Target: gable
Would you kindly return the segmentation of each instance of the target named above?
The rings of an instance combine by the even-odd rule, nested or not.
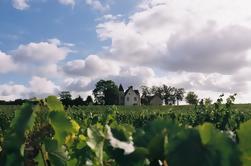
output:
[[[136,96],[137,95],[134,90],[132,90],[131,88],[127,90],[125,94],[125,96]]]

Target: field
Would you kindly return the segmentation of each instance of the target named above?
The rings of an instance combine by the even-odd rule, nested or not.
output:
[[[61,103],[54,97],[48,97],[47,99],[28,103],[22,106],[0,106],[0,121],[1,125],[0,146],[0,162],[4,165],[68,165],[73,166],[77,165],[112,166],[117,165],[134,166],[149,165],[180,166],[251,166],[251,104],[233,104],[234,99],[231,98],[225,103],[221,100],[211,105],[203,103],[197,106],[133,106],[129,107],[119,106],[90,106],[72,107],[65,110]]]

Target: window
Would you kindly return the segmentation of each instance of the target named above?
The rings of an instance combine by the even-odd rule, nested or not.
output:
[[[129,101],[129,97],[127,97],[127,101]]]
[[[137,101],[137,97],[134,97],[134,101]]]

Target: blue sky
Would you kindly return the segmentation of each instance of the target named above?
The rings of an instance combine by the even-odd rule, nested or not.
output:
[[[97,19],[107,12],[100,12],[92,8],[83,2],[77,1],[75,5],[76,6],[62,5],[55,1],[31,1],[29,9],[25,10],[18,10],[13,7],[11,1],[7,0],[3,0],[1,3],[0,8],[1,32],[0,36],[1,44],[1,49],[5,51],[9,50],[14,49],[21,43],[27,43],[33,41],[42,41],[47,39],[56,37],[64,41],[68,41],[72,43],[76,44],[76,46],[81,48],[84,47],[86,51],[91,52],[99,50],[102,43],[99,42],[96,35],[96,31]],[[127,1],[118,5],[118,2],[113,2],[111,5],[111,10],[108,12],[117,15],[115,14],[120,14],[127,15],[133,8],[132,1]],[[123,8],[119,6],[123,4]]]
[[[1,51],[7,52],[7,53],[17,48],[21,44],[26,44],[32,42],[46,41],[47,39],[56,38],[66,42],[74,44],[74,51],[65,60],[70,60],[84,57],[90,54],[94,54],[102,50],[102,46],[110,41],[104,42],[98,40],[96,32],[96,26],[100,18],[107,13],[117,15],[117,14],[126,15],[133,11],[135,2],[131,0],[128,1],[112,2],[106,4],[110,6],[110,10],[102,12],[94,9],[83,1],[76,1],[74,6],[68,5],[63,5],[56,1],[31,1],[29,4],[30,8],[23,10],[19,10],[13,7],[12,2],[8,0],[3,0],[0,6],[0,18],[1,22],[0,41],[0,45]],[[1,83],[12,81],[19,83],[25,84],[30,78],[14,73],[15,76],[7,74],[2,76],[0,82]]]
[[[236,1],[232,0],[209,0],[211,1],[192,0],[188,3],[181,0],[102,0],[1,0],[0,5],[0,99],[11,100],[17,98],[44,97],[48,95],[55,94],[63,90],[70,90],[74,96],[80,95],[84,97],[90,94],[96,82],[100,79],[113,79],[117,84],[121,83],[126,87],[132,85],[138,88],[142,85],[148,86],[165,84],[177,87],[182,87],[189,91],[195,91],[201,98],[208,97],[215,99],[222,93],[238,93],[237,102],[251,102],[251,80],[246,76],[251,74],[251,13],[248,7],[251,3],[247,0]]]

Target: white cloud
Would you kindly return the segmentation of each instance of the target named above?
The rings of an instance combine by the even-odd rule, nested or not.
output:
[[[11,71],[14,71],[16,68],[16,66],[13,61],[10,55],[5,54],[5,53],[0,51],[0,74],[3,73],[7,73]]]
[[[62,43],[59,39],[55,38],[50,38],[52,39],[48,39],[48,42],[51,44],[58,46],[60,46]]]
[[[45,78],[34,76],[33,78],[32,76],[32,80],[29,83],[30,92],[30,96],[41,97],[45,97],[49,95],[54,95],[58,93],[59,91],[59,87],[57,86],[51,81],[46,78]]]
[[[28,89],[23,85],[19,84],[4,84],[0,85],[0,100],[11,100],[19,98],[26,98],[27,96]]]
[[[85,0],[86,4],[90,6],[94,9],[101,12],[105,12],[105,11],[109,10],[110,7],[107,3],[106,5],[102,4],[99,0]]]
[[[55,85],[56,84],[46,78],[34,76],[29,82],[28,85],[14,84],[13,83],[5,84],[0,85],[0,100],[13,100],[19,98],[26,98],[37,97],[44,98],[48,96],[49,95],[57,95],[60,89],[59,86]]]
[[[54,79],[62,77],[63,74],[60,69],[58,65],[56,64],[47,64],[49,65],[38,66],[34,69],[32,75],[36,75],[43,76],[45,77]]]
[[[73,6],[75,5],[75,0],[58,0],[58,2],[64,5],[68,5]]]
[[[90,55],[83,60],[76,60],[67,62],[63,69],[65,73],[74,76],[85,76],[94,78],[99,77],[104,77],[110,75],[116,75],[119,73],[120,69],[119,65],[115,62],[98,57],[100,56],[94,55]]]
[[[38,64],[51,63],[55,63],[64,59],[72,50],[71,51],[68,47],[60,46],[60,41],[56,39],[55,39],[48,42],[31,43],[24,45],[20,45],[17,49],[12,52],[14,56],[14,60],[19,63],[33,63]]]
[[[183,4],[179,1],[150,0],[143,3],[143,7],[132,15],[127,21],[116,19],[109,19],[101,23],[97,27],[97,32],[101,40],[111,40],[111,45],[109,51],[110,58],[120,60],[137,65],[144,65],[156,67],[168,71],[181,71],[204,72],[208,73],[213,72],[228,73],[232,73],[243,67],[250,65],[251,61],[248,61],[248,51],[251,47],[250,40],[251,32],[251,28],[240,21],[236,25],[232,25],[230,20],[223,26],[218,18],[214,14],[211,18],[201,19],[200,10],[189,3]],[[198,5],[203,2],[194,0]],[[213,3],[213,5],[218,5]],[[215,10],[220,10],[216,8]]]
[[[17,66],[18,70],[16,70],[16,73],[20,74],[24,74],[26,76],[31,76],[29,77],[36,75],[36,76],[45,77],[52,79],[58,79],[63,76],[63,74],[60,69],[59,64],[72,52],[73,52],[70,47],[71,46],[65,46],[65,44],[59,40],[57,39],[49,39],[48,41],[35,43],[36,42],[32,42],[25,45],[21,45],[16,49],[12,51],[11,50],[12,57],[11,55],[11,59],[16,66]]]
[[[90,91],[94,86],[91,85],[91,79],[87,77],[80,77],[78,78],[68,78],[63,81],[62,88],[63,89],[76,92],[80,93],[81,92]]]
[[[251,47],[251,29],[240,26],[228,26],[223,29],[217,30],[213,27],[207,27],[206,31],[204,28],[201,32],[197,32],[194,34],[189,35],[182,33],[176,34],[170,37],[168,44],[168,51],[165,57],[163,57],[164,61],[163,68],[176,71],[180,70],[196,72],[200,72],[211,73],[211,72],[228,73],[230,74],[246,66],[250,66],[251,62],[247,57],[248,56],[247,52]]]
[[[12,0],[12,3],[13,7],[19,10],[24,10],[28,8],[29,8],[29,3],[28,5],[29,0]]]

